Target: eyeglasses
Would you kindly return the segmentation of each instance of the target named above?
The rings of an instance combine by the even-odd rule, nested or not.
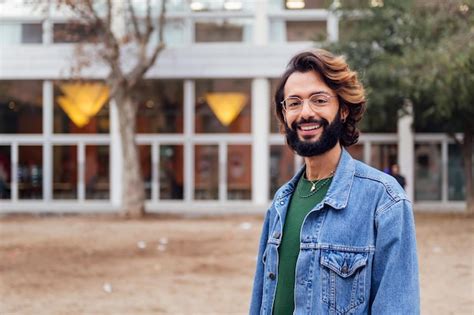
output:
[[[281,103],[285,111],[295,113],[301,111],[304,105],[305,100],[308,100],[309,105],[312,110],[317,111],[327,107],[330,103],[331,98],[338,97],[334,95],[315,94],[307,99],[302,99],[298,97],[289,97],[282,101]]]

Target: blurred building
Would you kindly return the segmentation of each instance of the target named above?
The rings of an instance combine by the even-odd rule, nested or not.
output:
[[[141,160],[147,193],[149,211],[245,211],[265,208],[278,187],[289,179],[303,161],[287,149],[272,110],[272,95],[277,82],[291,56],[304,49],[315,46],[315,41],[336,41],[344,31],[343,24],[330,8],[331,0],[169,0],[165,38],[168,46],[147,76],[148,80],[136,97],[139,107],[137,121]],[[71,60],[75,58],[75,43],[86,41],[95,31],[69,23],[67,16],[50,10],[40,11],[32,5],[21,5],[21,0],[0,1],[0,211],[38,211],[59,212],[116,211],[120,206],[121,180],[121,160],[117,118],[114,104],[103,103],[107,93],[101,83],[107,71],[99,65],[88,68],[81,84],[71,80]],[[407,177],[407,189],[417,207],[463,209],[465,193],[461,155],[456,145],[444,134],[412,134],[410,116],[399,120],[399,133],[363,133],[358,144],[349,149],[353,156],[381,170],[385,170],[398,161],[402,174]]]

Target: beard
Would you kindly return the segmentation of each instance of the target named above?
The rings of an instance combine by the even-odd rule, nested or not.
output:
[[[285,125],[285,131],[287,144],[299,155],[304,157],[308,157],[320,155],[335,147],[343,133],[343,124],[340,118],[340,113],[338,112],[334,120],[330,124],[326,119],[322,118],[320,120],[312,119],[307,120],[303,119],[292,123],[290,129],[286,123]],[[316,123],[320,124],[323,130],[319,138],[315,141],[307,140],[301,140],[297,134],[298,126],[300,123]]]

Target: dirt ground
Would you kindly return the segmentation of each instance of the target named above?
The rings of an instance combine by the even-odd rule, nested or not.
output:
[[[259,216],[227,216],[208,218],[182,218],[159,216],[137,221],[126,221],[108,216],[8,216],[0,219],[0,314],[247,314],[261,220]],[[416,217],[421,279],[422,314],[474,314],[473,267],[474,259],[474,218],[456,215],[431,215],[423,214]]]

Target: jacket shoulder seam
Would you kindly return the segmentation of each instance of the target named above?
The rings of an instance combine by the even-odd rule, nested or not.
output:
[[[366,179],[375,182],[384,187],[384,190],[391,200],[396,202],[397,201],[407,199],[407,195],[394,191],[388,182],[379,176],[375,176],[371,175],[366,172],[360,172],[360,168],[362,167],[364,168],[368,168],[368,166],[360,162],[356,164],[357,166],[355,171],[354,176],[362,179]],[[385,174],[389,177],[391,175]]]
[[[390,211],[396,204],[401,203],[405,201],[411,203],[408,199],[404,198],[391,202],[389,202],[376,209],[375,214],[375,219],[377,223],[378,218],[384,214]]]

